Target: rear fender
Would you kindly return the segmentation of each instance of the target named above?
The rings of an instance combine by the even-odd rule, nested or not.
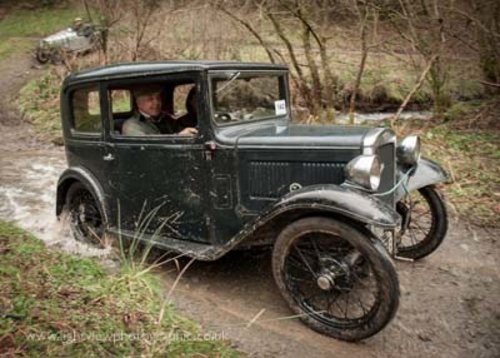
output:
[[[56,208],[56,215],[60,217],[66,201],[66,195],[69,188],[74,182],[80,182],[86,187],[100,206],[104,215],[105,222],[109,222],[109,212],[103,189],[93,174],[84,168],[80,167],[73,167],[65,170],[60,177],[57,185]]]

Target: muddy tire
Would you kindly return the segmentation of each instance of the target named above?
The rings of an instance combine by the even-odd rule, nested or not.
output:
[[[356,341],[372,336],[384,328],[395,315],[399,302],[399,285],[397,275],[391,260],[382,244],[367,231],[361,227],[356,227],[333,219],[322,217],[311,217],[298,220],[285,228],[278,237],[273,252],[272,264],[274,277],[279,289],[291,308],[306,325],[318,332],[341,340]]]
[[[41,49],[37,49],[36,53],[36,57],[37,61],[41,64],[46,64],[51,58],[50,53]]]
[[[398,247],[398,255],[404,257],[417,260],[427,256],[436,250],[441,244],[446,236],[448,225],[448,219],[446,207],[441,195],[435,187],[431,186],[418,189],[416,192],[410,193],[411,199],[401,200],[397,205],[397,210],[403,217],[402,237]]]
[[[75,238],[80,241],[103,247],[103,242],[105,227],[104,215],[99,204],[90,191],[80,182],[75,182],[69,188],[66,195],[66,208],[69,214],[70,227]]]

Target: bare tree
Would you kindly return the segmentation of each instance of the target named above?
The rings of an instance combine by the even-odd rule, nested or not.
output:
[[[483,76],[482,82],[486,87],[487,92],[499,93],[500,83],[500,2],[493,0],[488,1],[468,2],[464,4],[465,8],[452,7],[451,10],[457,13],[468,21],[467,22],[472,23],[475,30],[476,49],[479,55],[481,68]]]
[[[152,34],[150,30],[151,24],[156,22],[155,16],[160,4],[160,0],[145,0],[141,1],[129,0],[83,0],[88,17],[92,22],[92,9],[96,12],[98,17],[97,24],[101,31],[101,48],[105,63],[109,62],[108,46],[109,42],[109,29],[118,22],[124,19],[127,21],[125,28],[132,35],[127,38],[131,41],[130,50],[130,60],[135,61],[140,60],[143,49],[158,37],[160,33],[161,27],[157,26],[157,31]]]
[[[449,95],[446,90],[446,86],[448,78],[447,70],[443,62],[443,58],[446,40],[444,28],[445,28],[445,18],[441,12],[445,2],[453,2],[453,0],[423,0],[419,1],[405,0],[398,0],[397,6],[393,4],[382,1],[377,1],[380,10],[386,15],[393,27],[403,40],[408,42],[411,48],[421,56],[424,64],[422,73],[424,73],[432,91],[435,114],[441,115],[449,104]],[[417,81],[418,86],[417,90],[423,84]],[[409,91],[413,95],[416,91]],[[402,104],[408,103],[409,99]]]
[[[131,16],[132,30],[134,39],[131,54],[131,60],[136,61],[141,58],[140,54],[144,49],[144,47],[151,43],[155,38],[159,36],[162,27],[158,27],[156,33],[147,35],[148,26],[154,21],[154,14],[158,9],[160,1],[158,0],[149,0],[137,1],[133,0],[131,1],[125,1]]]
[[[371,6],[371,4],[366,1],[360,1],[355,3],[354,9],[355,8],[358,19],[360,31],[361,57],[356,78],[350,99],[349,112],[349,120],[351,124],[354,124],[355,118],[354,119],[355,113],[356,98],[360,88],[362,78],[368,55],[370,49],[379,45],[376,43],[369,44],[368,38],[369,22],[371,17],[373,30],[372,42],[376,40],[376,35],[378,23],[378,11],[376,7]]]
[[[294,86],[299,92],[304,106],[308,108],[311,115],[317,118],[326,110],[328,120],[334,121],[334,108],[337,80],[332,71],[327,53],[327,36],[323,35],[320,27],[315,22],[314,9],[317,4],[296,0],[292,1],[282,0],[248,0],[244,6],[250,6],[260,11],[269,22],[282,44],[275,44],[269,43],[248,18],[239,15],[226,9],[227,1],[213,0],[210,4],[245,28],[258,42],[264,48],[269,59],[272,63],[283,62],[291,62],[291,78]],[[301,37],[300,46],[293,38],[293,34],[289,32],[290,26],[283,26],[283,21],[290,22],[300,29]]]
[[[102,61],[103,64],[107,64],[109,61],[108,55],[109,29],[122,18],[123,14],[122,7],[122,2],[119,0],[83,0],[83,3],[90,21],[97,24],[101,34],[100,39],[100,49],[103,56]],[[96,11],[98,16],[97,20],[93,20],[92,15],[92,8]]]

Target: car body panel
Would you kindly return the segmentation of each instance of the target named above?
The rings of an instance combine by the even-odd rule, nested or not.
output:
[[[391,229],[399,225],[399,216],[394,209],[397,197],[393,194],[377,197],[366,191],[341,186],[345,181],[344,167],[357,155],[377,154],[383,166],[380,194],[389,190],[396,184],[396,137],[391,130],[383,128],[301,125],[291,123],[290,97],[286,80],[287,68],[281,65],[268,64],[206,61],[173,61],[111,65],[70,75],[65,79],[61,93],[61,109],[68,165],[73,173],[82,172],[100,185],[96,191],[107,215],[110,230],[134,237],[140,229],[142,237],[164,248],[183,248],[199,259],[215,259],[244,242],[251,242],[257,229],[272,222],[281,215],[311,213],[340,216],[351,222]],[[189,138],[172,135],[154,137],[128,138],[115,134],[108,90],[123,84],[132,86],[184,77],[191,78],[198,87],[198,136]],[[282,76],[280,95],[288,104],[286,114],[260,120],[226,124],[215,123],[210,80],[226,72],[230,75],[235,71]],[[70,95],[73,90],[85,87],[95,83],[99,91],[102,119],[102,133],[94,135],[80,135],[71,129]],[[415,187],[429,182],[423,179],[430,171],[438,181],[437,170],[424,160],[409,184]],[[140,221],[146,220],[150,228],[145,230]]]
[[[406,189],[402,186],[398,187],[396,194],[396,198],[398,201],[402,199],[407,193],[407,192],[411,192],[427,186],[449,181],[450,179],[448,174],[440,165],[433,161],[427,158],[421,158],[419,161],[415,171],[409,178],[408,182],[406,185]],[[402,173],[399,174],[401,177]]]

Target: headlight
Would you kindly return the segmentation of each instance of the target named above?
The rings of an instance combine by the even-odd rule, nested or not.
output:
[[[350,161],[345,168],[345,174],[348,181],[361,186],[371,191],[376,191],[380,184],[380,180],[382,169],[378,156],[374,155],[361,155]]]
[[[421,144],[420,139],[417,135],[412,135],[404,138],[398,146],[397,149],[397,156],[398,160],[401,164],[410,165],[414,165],[419,161],[421,153],[420,148],[421,150]]]

